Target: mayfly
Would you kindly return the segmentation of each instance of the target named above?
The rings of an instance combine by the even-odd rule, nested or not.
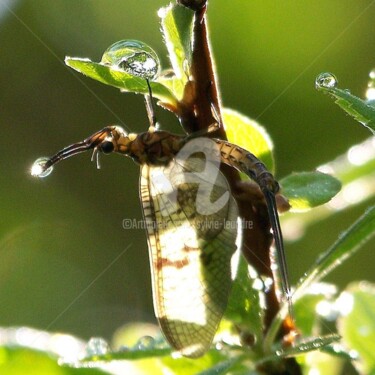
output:
[[[291,307],[291,298],[281,232],[275,199],[279,187],[272,175],[256,157],[245,149],[220,139],[202,137],[200,133],[181,136],[157,129],[152,108],[151,95],[145,96],[151,125],[148,131],[139,134],[129,133],[119,126],[107,126],[82,141],[65,148],[49,158],[40,158],[34,163],[32,174],[42,178],[49,174],[56,163],[82,152],[92,150],[95,157],[100,153],[108,154],[113,152],[128,156],[141,166],[140,195],[148,238],[149,255],[151,268],[154,309],[162,331],[172,347],[183,355],[189,357],[199,357],[209,349],[227,304],[232,282],[231,259],[237,247],[236,240],[239,229],[237,225],[238,211],[236,203],[230,192],[228,183],[219,169],[221,162],[246,174],[258,184],[265,197],[277,251],[284,295]],[[208,131],[217,129],[218,124],[213,124]]]

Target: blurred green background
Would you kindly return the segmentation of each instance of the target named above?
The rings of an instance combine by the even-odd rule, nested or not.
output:
[[[29,170],[36,157],[47,155],[84,138],[107,124],[122,123],[137,133],[148,129],[142,96],[126,94],[72,72],[63,62],[65,55],[84,57],[99,61],[104,50],[115,41],[130,38],[143,40],[158,52],[164,67],[168,66],[157,14],[158,8],[167,4],[167,0],[31,0],[3,1],[0,7],[0,132],[1,167],[0,182],[1,215],[0,236],[0,325],[28,325],[53,331],[60,330],[83,337],[102,336],[109,338],[117,327],[129,321],[140,320],[154,321],[146,238],[143,229],[123,230],[121,221],[126,218],[142,219],[138,193],[139,166],[120,156],[102,157],[102,170],[97,171],[88,154],[63,162],[48,179],[38,180],[30,177]],[[259,0],[210,0],[208,17],[211,37],[224,104],[260,121],[274,140],[278,179],[294,171],[312,170],[368,137],[369,132],[343,113],[331,100],[314,89],[316,74],[325,71],[335,72],[342,88],[350,88],[355,95],[364,96],[369,71],[375,66],[375,7],[370,0],[291,1]],[[302,240],[287,244],[291,278],[294,284],[320,252],[326,249],[344,229],[364,211],[365,204],[314,224]],[[375,281],[373,244],[369,244],[357,255],[333,273],[329,280],[344,286],[352,280],[363,279]],[[157,115],[164,129],[181,132],[173,115],[159,109]]]

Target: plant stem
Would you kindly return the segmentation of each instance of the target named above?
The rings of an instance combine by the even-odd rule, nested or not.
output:
[[[221,116],[221,106],[213,62],[211,55],[205,14],[207,9],[207,0],[177,0],[177,2],[194,10],[195,14],[193,30],[194,45],[192,56],[190,78],[185,88],[184,94],[180,104],[179,118],[182,126],[189,134],[207,129],[211,124],[219,123],[218,131],[206,135],[223,139],[227,139]],[[243,253],[247,261],[261,275],[274,279],[271,265],[270,248],[272,244],[272,236],[270,232],[270,223],[265,201],[254,198],[253,188],[249,188],[248,184],[242,182],[237,171],[224,165],[221,169],[230,185],[233,194],[238,204],[240,217],[252,225],[243,230]],[[280,307],[277,297],[275,283],[266,294],[266,306],[264,328],[265,335],[277,315]],[[284,366],[288,371],[282,373],[297,375],[301,374],[301,370],[294,358],[285,359]],[[287,325],[281,328],[280,336],[289,333]],[[273,370],[266,372],[276,374]]]
[[[189,134],[206,129],[213,123],[218,122],[220,127],[213,135],[218,138],[227,139],[221,116],[221,104],[208,39],[205,14],[207,9],[205,5],[196,11],[193,30],[194,36],[194,46],[191,64],[191,78],[186,87],[184,96],[181,103],[182,107],[180,119],[182,125]],[[221,169],[230,184],[232,192],[238,203],[240,215],[247,222],[253,225],[243,231],[243,253],[248,262],[254,267],[259,274],[273,279],[273,274],[271,269],[270,250],[272,239],[270,232],[270,223],[265,202],[254,198],[252,191],[247,185],[242,182],[237,171],[225,166]],[[273,287],[266,295],[265,332],[267,330],[279,309],[279,303]],[[184,4],[192,8],[196,2],[192,0],[184,0]],[[211,109],[215,107],[215,117]]]

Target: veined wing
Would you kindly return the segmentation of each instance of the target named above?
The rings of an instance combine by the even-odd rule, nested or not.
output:
[[[231,268],[231,258],[236,249],[238,207],[231,195],[224,206],[218,212],[208,215],[201,214],[197,211],[196,202],[199,183],[185,182],[181,175],[187,171],[199,170],[203,160],[198,158],[190,158],[183,168],[176,168],[177,162],[173,161],[166,167],[142,166],[140,192],[148,236],[155,313],[163,332],[171,346],[185,356],[198,357],[204,354],[210,346],[227,304],[232,281]],[[213,202],[220,198],[229,188],[225,177],[219,172],[215,185],[205,184],[206,194],[211,193],[210,197]]]

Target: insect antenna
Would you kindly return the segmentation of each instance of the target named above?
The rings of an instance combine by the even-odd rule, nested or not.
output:
[[[100,168],[98,157],[101,145],[105,143],[106,138],[111,134],[111,127],[107,127],[99,131],[82,141],[71,145],[59,151],[54,155],[50,157],[38,159],[34,164],[32,171],[32,174],[36,176],[43,177],[47,176],[52,170],[53,166],[61,161],[86,151],[93,150],[93,152],[91,160],[96,162],[98,168]]]

